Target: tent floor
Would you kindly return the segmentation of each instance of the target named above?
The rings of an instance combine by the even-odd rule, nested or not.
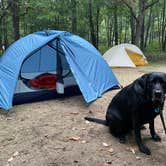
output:
[[[27,92],[14,94],[13,103],[13,105],[17,105],[27,103],[29,103],[43,101],[59,98],[69,97],[73,96],[80,95],[82,94],[78,86],[79,85],[75,85],[71,86],[65,88],[65,93],[63,94],[58,94],[55,88],[55,90],[46,90],[35,92],[37,91],[33,92]],[[117,86],[115,86],[107,90],[108,91],[115,89],[119,89],[121,87]]]
[[[55,88],[55,90],[46,90],[35,92],[30,92],[18,93],[14,95],[13,101],[13,105],[16,105],[25,103],[29,103],[41,101],[49,100],[58,98],[74,96],[75,95],[80,95],[81,93],[81,92],[78,86],[76,85],[74,86],[70,86],[65,88],[65,93],[63,94],[58,94]]]

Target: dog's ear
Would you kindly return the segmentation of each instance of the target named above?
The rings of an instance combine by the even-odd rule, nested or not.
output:
[[[134,81],[134,90],[138,93],[142,95],[144,94],[146,90],[146,86],[148,75],[149,74],[144,74],[143,76]]]

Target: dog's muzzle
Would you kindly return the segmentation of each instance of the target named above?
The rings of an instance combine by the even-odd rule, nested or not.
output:
[[[164,99],[164,92],[163,94],[162,90],[154,90],[153,93],[152,97],[152,101],[156,102],[155,101],[157,102],[161,102],[162,103]]]

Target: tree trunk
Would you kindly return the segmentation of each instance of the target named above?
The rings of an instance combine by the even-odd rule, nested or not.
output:
[[[3,22],[4,27],[3,25],[4,28],[3,31],[4,44],[3,44],[5,48],[5,50],[8,46],[9,45],[7,31],[8,27],[6,26],[8,25],[5,19]]]
[[[20,34],[19,23],[19,0],[10,0],[8,1],[12,4],[11,5],[12,18],[14,33],[14,40],[16,40],[20,38]]]
[[[141,50],[144,50],[144,31],[145,27],[144,22],[144,17],[143,20],[141,33],[141,35],[140,46]]]
[[[89,0],[89,19],[90,33],[92,43],[96,48],[97,46],[96,39],[94,27],[94,24],[92,12],[92,0]]]
[[[114,9],[115,9],[114,12],[114,33],[115,41],[115,45],[118,45],[118,20],[117,11],[117,7],[115,4]]]
[[[126,16],[125,19],[125,32],[124,39],[124,43],[128,42],[127,34],[129,26],[128,28],[128,26],[129,22],[128,24],[128,20]]]
[[[2,38],[1,32],[0,35],[0,54],[3,49]],[[0,30],[2,33],[1,29]]]
[[[130,8],[130,19],[131,33],[131,42],[133,45],[135,38],[135,18],[133,16],[132,12],[132,8]]]
[[[165,51],[166,49],[166,0],[164,2],[163,8],[162,19],[162,50]]]
[[[123,19],[121,15],[119,22],[119,30],[118,34],[120,34],[119,37],[119,43],[123,42],[122,41],[122,35],[123,31],[122,33],[123,27]]]
[[[145,14],[145,0],[140,0],[139,3],[139,13],[137,18],[136,27],[136,31],[134,43],[135,45],[140,46],[141,33],[142,31],[143,22]]]
[[[76,0],[71,0],[71,4],[72,16],[72,31],[73,33],[77,33],[77,4]]]
[[[150,27],[150,26],[152,22],[152,8],[150,8],[149,17],[148,19],[146,32],[145,37],[144,48],[146,48],[149,35]]]
[[[153,36],[154,22],[155,18],[153,14],[152,16],[151,25],[149,32],[149,37],[148,44],[150,45],[153,41]]]
[[[107,38],[107,46],[110,47],[112,43],[111,44],[112,38],[112,25],[111,18],[109,16],[105,19],[106,21],[106,32],[107,36],[106,34]]]
[[[100,10],[99,6],[97,6],[97,10],[96,21],[96,48],[98,48],[99,42],[99,20]]]
[[[140,0],[138,1],[139,3],[139,8],[138,15],[137,17],[134,10],[133,12],[133,7],[130,5],[132,4],[130,4],[125,1],[124,2],[130,9],[132,16],[135,18],[136,22],[136,26],[135,35],[133,43],[138,46],[140,46],[141,35],[144,36],[140,33],[142,33],[143,23],[145,15],[145,11],[149,8],[153,6],[155,4],[159,2],[159,0],[154,0],[150,3],[149,4],[147,0]]]

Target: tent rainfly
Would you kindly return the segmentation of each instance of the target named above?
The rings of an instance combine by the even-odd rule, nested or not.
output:
[[[45,100],[58,97],[67,96],[74,94],[82,93],[83,96],[86,102],[91,102],[99,97],[106,91],[118,86],[119,83],[111,70],[98,51],[87,41],[80,37],[65,31],[60,31],[51,30],[47,31],[42,31],[27,35],[13,43],[4,53],[0,60],[0,108],[7,110],[11,108],[15,104],[27,103],[28,102]],[[60,88],[58,92],[58,87]]]
[[[141,50],[136,46],[132,44],[129,44],[125,43],[123,44],[117,45],[111,48],[107,51],[105,52],[103,56],[104,58],[111,67],[130,67],[143,66],[148,64],[146,58]]]

